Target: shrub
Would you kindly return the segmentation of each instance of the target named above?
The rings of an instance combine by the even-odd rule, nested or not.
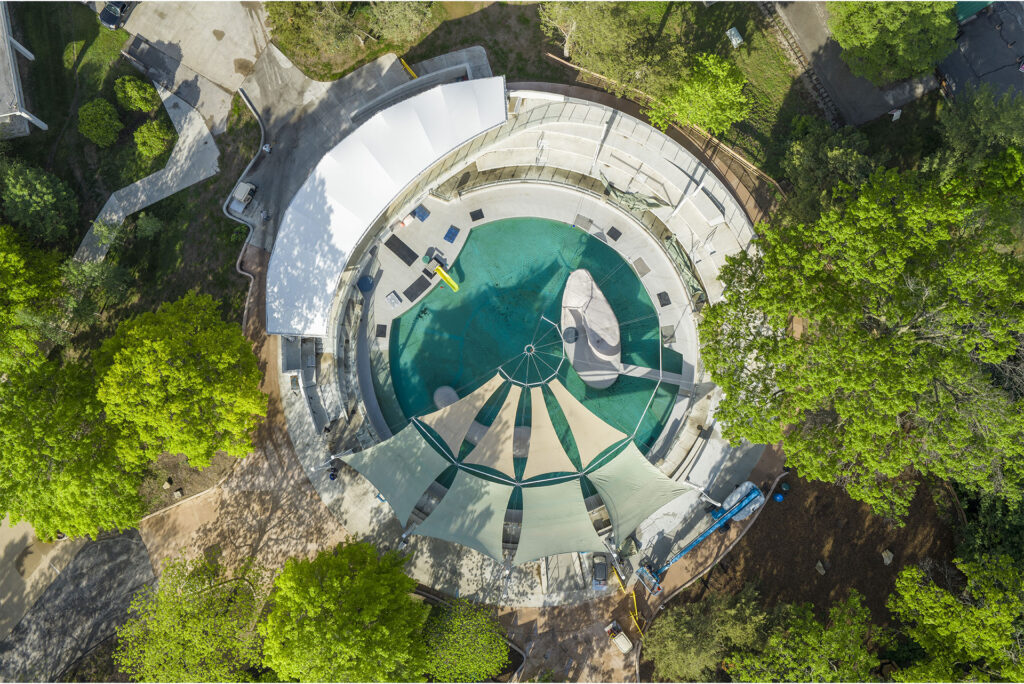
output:
[[[77,198],[68,186],[61,179],[39,168],[15,161],[9,161],[3,165],[0,172],[3,188],[3,212],[10,221],[27,230],[35,242],[52,242],[60,239],[77,220],[78,214]]]
[[[144,160],[149,161],[155,159],[168,150],[175,137],[175,130],[163,119],[156,119],[142,124],[133,134],[139,157]]]
[[[425,633],[428,650],[428,671],[436,681],[463,682],[484,681],[498,675],[509,661],[509,649],[503,637],[503,630],[487,608],[460,599],[432,614],[426,624]]]
[[[139,238],[148,239],[153,237],[159,233],[163,228],[164,224],[158,217],[142,212],[136,220],[135,225],[136,234]]]
[[[707,130],[716,135],[722,135],[735,123],[744,119],[750,112],[750,102],[744,94],[745,78],[736,66],[723,58],[713,54],[701,54],[696,56],[696,63],[682,83],[676,94],[654,104],[648,114],[651,122],[662,130],[666,130],[670,122],[693,125]]]
[[[117,141],[118,135],[125,125],[119,120],[115,107],[107,100],[100,98],[95,98],[78,109],[78,129],[80,133],[100,147],[105,148],[109,147]]]
[[[161,99],[153,85],[135,76],[126,75],[117,79],[114,87],[116,99],[121,108],[130,111],[138,111],[149,112],[161,105]]]

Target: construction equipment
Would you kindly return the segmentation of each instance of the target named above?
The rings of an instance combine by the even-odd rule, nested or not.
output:
[[[636,572],[639,580],[652,596],[660,594],[662,590],[661,582],[669,568],[698,546],[713,533],[726,525],[733,519],[742,520],[759,508],[765,501],[764,495],[758,487],[750,482],[744,482],[724,501],[722,506],[712,512],[713,523],[660,567],[656,569],[651,562],[641,563]]]

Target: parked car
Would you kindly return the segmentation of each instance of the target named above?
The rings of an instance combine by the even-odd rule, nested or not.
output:
[[[102,25],[111,30],[115,30],[121,27],[127,18],[127,14],[131,4],[130,2],[107,2],[99,15],[99,20]]]
[[[593,555],[592,564],[593,571],[592,576],[592,586],[595,591],[602,591],[607,588],[608,580],[608,563],[607,556],[602,553],[597,553]]]
[[[623,631],[617,622],[613,620],[612,622],[605,626],[605,630],[610,639],[623,654],[627,654],[632,650],[633,645],[630,639]]]

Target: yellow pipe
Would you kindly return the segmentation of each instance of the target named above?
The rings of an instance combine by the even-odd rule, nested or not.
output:
[[[459,286],[441,266],[436,266],[435,271],[446,284],[451,288],[453,292],[458,292]]]
[[[418,78],[417,74],[408,66],[404,59],[400,58],[400,61],[402,65],[412,77],[414,79]]]
[[[616,568],[613,565],[613,571],[616,577],[619,586],[622,592],[626,594],[626,590],[621,578]]]

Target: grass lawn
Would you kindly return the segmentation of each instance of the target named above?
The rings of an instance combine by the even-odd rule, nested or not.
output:
[[[80,3],[13,3],[11,7],[16,30],[37,57],[24,72],[24,85],[31,110],[50,126],[47,132],[35,130],[29,136],[10,142],[11,154],[51,171],[69,183],[79,197],[81,208],[79,232],[69,236],[67,247],[72,251],[111,192],[163,168],[173,145],[173,141],[164,154],[148,162],[137,158],[133,135],[134,130],[150,119],[161,118],[173,130],[169,117],[162,106],[150,112],[118,112],[124,127],[116,144],[102,150],[77,131],[77,108],[98,96],[116,104],[114,81],[122,75],[141,75],[120,56],[120,50],[129,36],[125,30],[112,31],[100,25],[96,13]]]

